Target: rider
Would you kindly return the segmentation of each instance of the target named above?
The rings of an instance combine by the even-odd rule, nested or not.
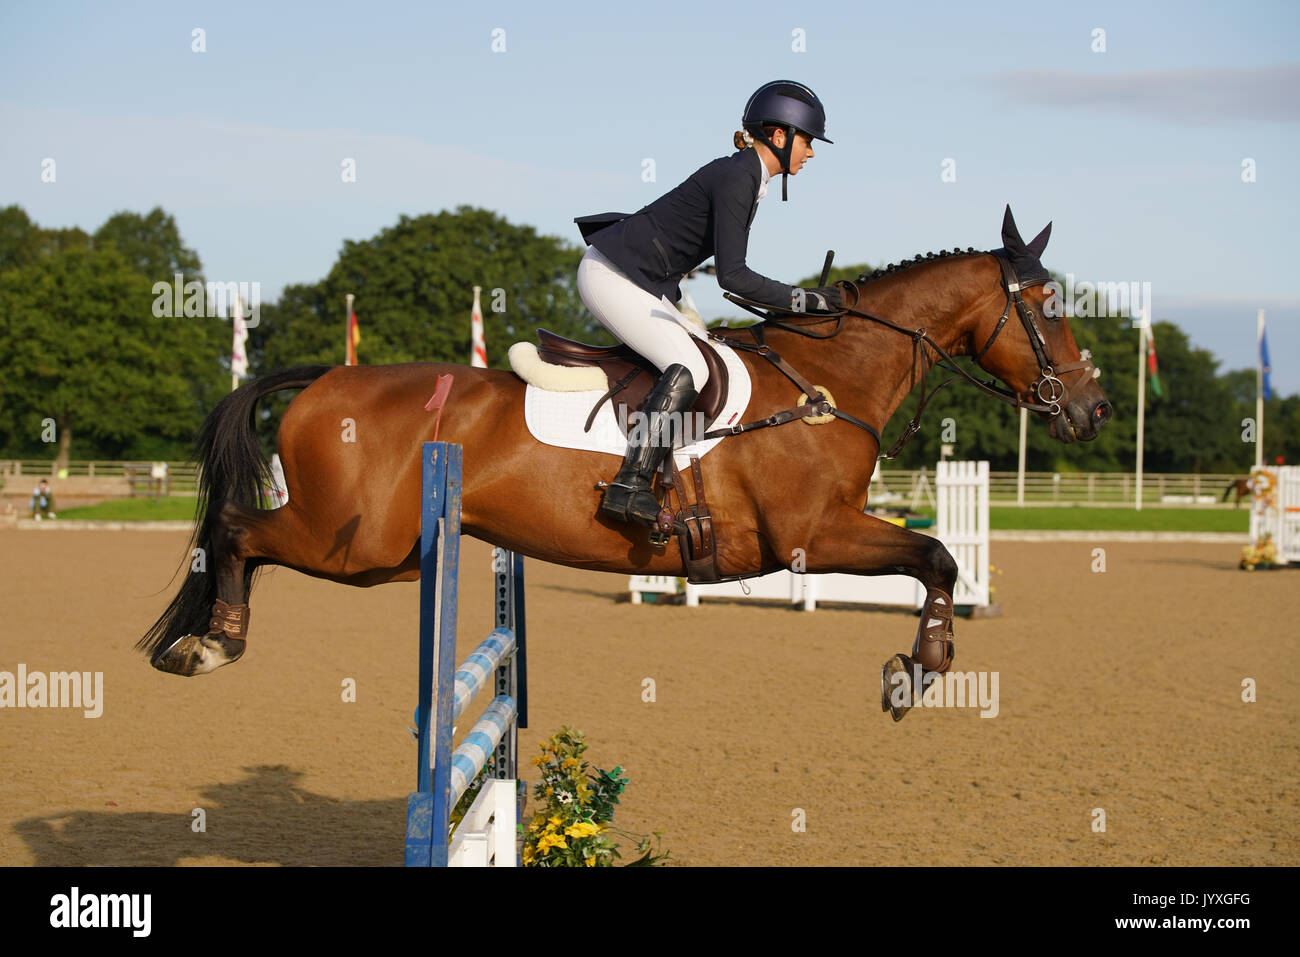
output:
[[[743,131],[733,135],[737,152],[704,165],[677,187],[634,214],[608,213],[575,219],[590,246],[580,264],[576,281],[585,306],[605,328],[663,372],[640,407],[621,469],[605,491],[601,512],[612,518],[655,526],[659,508],[651,489],[652,478],[679,435],[681,418],[692,406],[709,377],[706,364],[692,337],[661,304],[661,297],[678,302],[682,277],[713,255],[719,286],[739,296],[784,310],[834,310],[841,306],[841,292],[835,287],[800,289],[760,276],[745,265],[749,228],[772,175],[783,174],[782,198],[785,202],[787,176],[796,175],[813,152],[812,139],[825,141],[825,108],[810,88],[792,81],[773,81],[759,88],[749,99],[742,118]]]

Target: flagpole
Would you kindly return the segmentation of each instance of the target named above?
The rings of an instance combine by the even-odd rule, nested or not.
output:
[[[1262,348],[1265,326],[1265,309],[1259,309],[1257,315],[1257,379],[1255,465],[1260,468],[1263,464],[1264,412],[1263,383],[1264,372],[1263,365],[1263,352]]]
[[[346,297],[345,326],[345,365],[352,365],[351,330],[351,318],[353,310],[354,294],[348,293]]]
[[[1140,511],[1142,507],[1144,453],[1145,396],[1147,355],[1147,337],[1150,320],[1150,304],[1144,304],[1139,329],[1139,386],[1138,393],[1136,453],[1136,510]]]
[[[1019,418],[1019,457],[1017,487],[1017,503],[1019,507],[1024,507],[1024,492],[1026,457],[1027,427],[1027,409],[1021,407]]]

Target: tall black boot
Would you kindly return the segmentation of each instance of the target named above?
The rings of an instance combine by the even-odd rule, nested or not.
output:
[[[624,463],[614,480],[606,488],[600,512],[619,521],[634,521],[652,528],[657,524],[659,506],[652,492],[652,478],[679,436],[683,416],[694,405],[697,395],[690,371],[680,363],[668,367],[644,400],[634,418]]]

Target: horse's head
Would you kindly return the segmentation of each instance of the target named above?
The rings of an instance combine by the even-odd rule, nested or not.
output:
[[[976,362],[1019,394],[1021,403],[1049,423],[1049,435],[1063,443],[1094,439],[1114,411],[1096,380],[1098,373],[1087,353],[1081,353],[1060,307],[1046,285],[1051,277],[1039,260],[1050,235],[1050,223],[1028,244],[1021,238],[1008,205],[1002,228],[1003,248],[991,251],[999,263],[1007,298],[1002,317],[990,316],[975,329]]]

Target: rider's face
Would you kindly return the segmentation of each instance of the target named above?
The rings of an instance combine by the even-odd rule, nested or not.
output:
[[[791,176],[797,174],[807,160],[815,155],[811,140],[801,132],[796,132],[794,136],[794,143],[791,149],[789,167]],[[784,145],[784,130],[777,130],[773,140],[779,147]]]

